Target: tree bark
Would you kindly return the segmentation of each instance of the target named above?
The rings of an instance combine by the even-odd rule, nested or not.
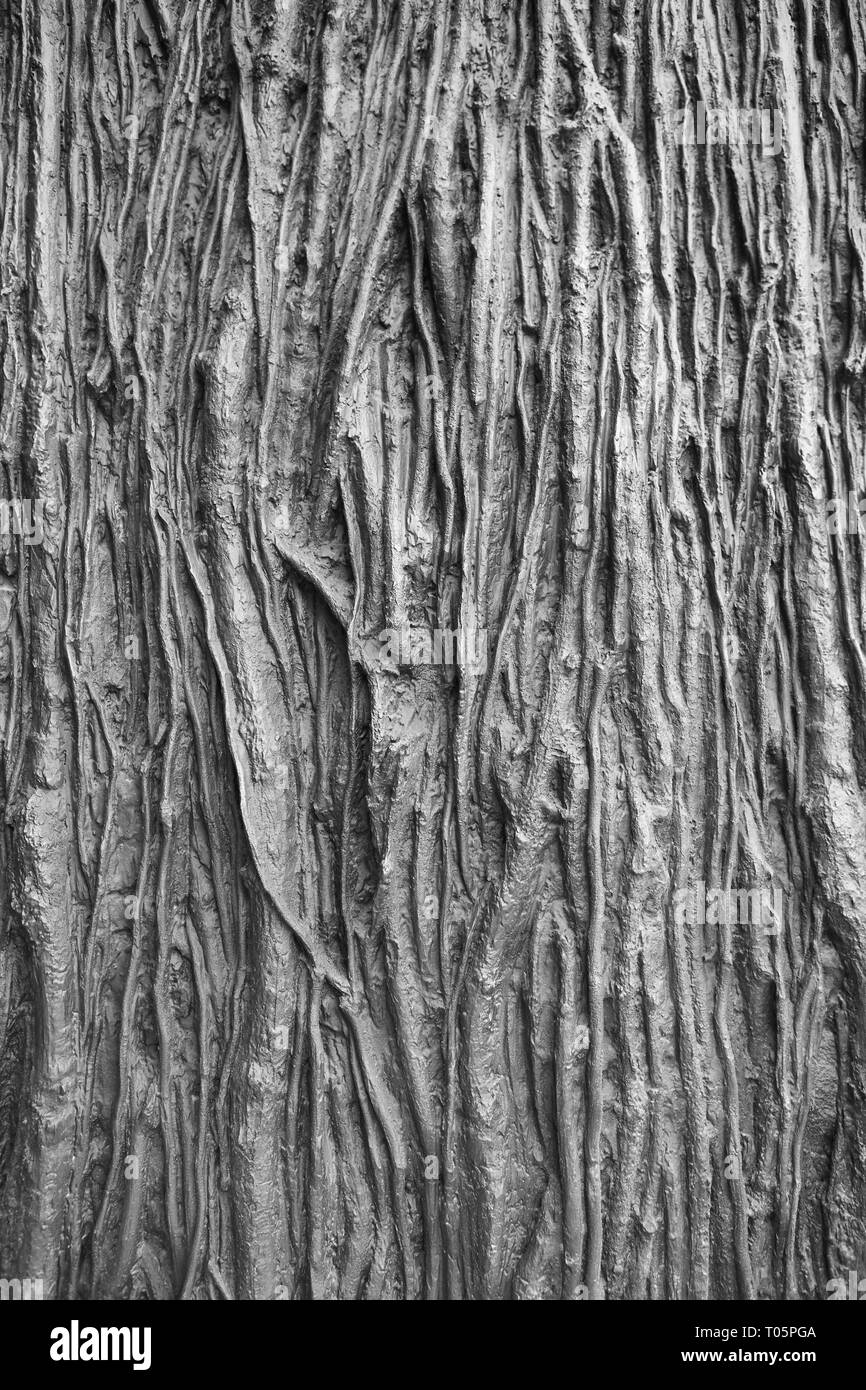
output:
[[[0,539],[2,889],[0,945],[0,1275],[42,1277],[49,1297],[184,1299],[818,1299],[851,1268],[866,1274],[866,651],[866,553],[856,523],[866,464],[865,0],[12,0],[0,14],[3,71],[0,432],[6,524]]]

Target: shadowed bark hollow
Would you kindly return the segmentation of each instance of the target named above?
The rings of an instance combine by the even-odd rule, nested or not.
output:
[[[866,486],[864,108],[866,2],[855,0],[8,0],[0,15],[3,120],[0,138],[0,737],[0,1276],[43,1278],[47,1297],[181,1299],[813,1299],[866,1263],[866,567],[857,506]]]

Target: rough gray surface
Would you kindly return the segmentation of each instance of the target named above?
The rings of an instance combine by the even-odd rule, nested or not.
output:
[[[826,0],[11,0],[1,8],[0,431],[3,464],[0,991],[0,1276],[44,1278],[46,1296],[150,1298],[822,1298],[831,1279],[866,1274],[866,742],[866,574],[856,506],[864,488],[866,2]]]

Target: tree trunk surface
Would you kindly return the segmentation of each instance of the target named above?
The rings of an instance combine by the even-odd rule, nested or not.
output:
[[[0,705],[0,1275],[43,1278],[47,1297],[108,1299],[814,1299],[866,1262],[866,557],[858,510],[866,485],[866,0],[9,0],[0,13],[3,109],[0,174]]]

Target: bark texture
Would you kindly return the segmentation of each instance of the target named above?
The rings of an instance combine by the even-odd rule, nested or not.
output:
[[[866,554],[860,534],[829,533],[826,502],[866,488],[865,0],[8,0],[1,10],[0,425],[4,497],[39,511],[39,531],[9,524],[1,538],[0,1275],[43,1277],[47,1296],[67,1298],[513,1299],[823,1298],[828,1279],[866,1268]],[[781,891],[781,921],[701,923],[676,908],[694,886]],[[770,112],[779,141],[682,139],[681,114],[699,109]],[[477,633],[484,659],[449,661],[382,649],[382,631]]]

